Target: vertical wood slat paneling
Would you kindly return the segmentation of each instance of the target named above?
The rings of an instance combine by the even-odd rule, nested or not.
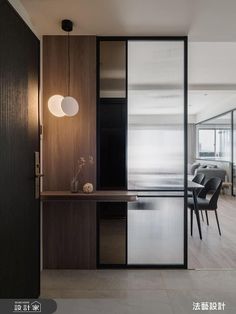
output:
[[[44,213],[44,268],[51,269],[92,269],[96,268],[96,246],[95,235],[96,209],[88,202],[80,202],[77,206],[72,202],[62,201],[60,202],[51,202],[47,203]]]
[[[96,181],[96,36],[70,36],[71,74],[70,82],[71,88],[70,95],[76,98],[79,103],[79,113],[73,117],[55,117],[49,112],[47,103],[50,96],[57,94],[67,96],[67,36],[44,36],[43,41],[43,170],[44,174],[43,185],[43,190],[69,190],[71,180],[75,171],[79,157],[84,156],[87,160],[89,155],[94,156],[94,164],[86,166],[81,173],[79,188],[82,189],[82,185],[87,182],[92,182],[95,187]],[[49,202],[44,204],[43,209],[43,254],[44,268],[83,268],[87,269],[96,267],[96,203],[74,203],[66,202],[62,204]]]
[[[78,114],[73,117],[55,117],[49,112],[47,104],[49,97],[55,94],[67,95],[67,36],[45,36],[43,40],[43,125],[44,129],[43,136],[43,156],[44,178],[43,182],[44,190],[69,190],[70,186],[70,182],[76,167],[77,161],[81,156],[86,158],[90,155],[94,156],[94,165],[83,168],[81,185],[89,181],[95,184],[96,180],[96,171],[95,167],[96,151],[96,38],[93,36],[70,36],[71,50],[71,96],[75,97],[79,103],[80,109]]]

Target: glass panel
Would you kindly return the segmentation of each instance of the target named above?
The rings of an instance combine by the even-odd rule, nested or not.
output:
[[[183,42],[151,41],[130,41],[128,44],[128,188],[142,190],[175,189],[183,189],[184,167],[184,85],[184,71]]]
[[[183,219],[184,197],[162,197],[151,198],[147,197],[145,198],[139,198],[139,203],[130,203],[128,213],[128,264],[183,264],[183,242],[184,234]]]
[[[127,214],[127,207],[126,203],[106,203],[98,203],[99,213],[99,263],[107,265],[110,264],[126,264],[126,234],[127,224],[126,220]]]
[[[138,203],[128,203],[128,264],[144,265],[173,264],[183,265],[184,261],[184,198],[182,192],[173,192],[173,190],[184,190],[184,103],[184,44],[180,41],[128,41],[128,190],[140,190]],[[168,191],[165,197],[161,196],[152,197],[155,192],[162,190]]]
[[[125,98],[126,96],[126,41],[101,41],[100,44],[100,98]]]

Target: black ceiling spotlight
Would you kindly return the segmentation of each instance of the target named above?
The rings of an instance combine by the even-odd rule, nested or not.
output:
[[[73,22],[71,20],[65,19],[63,21],[62,19],[61,26],[62,30],[64,30],[66,32],[71,32],[73,29]]]

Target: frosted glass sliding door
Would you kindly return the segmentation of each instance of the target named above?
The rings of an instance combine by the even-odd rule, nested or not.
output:
[[[178,40],[129,40],[128,45],[128,150],[127,154],[128,184],[128,190],[138,190],[140,194],[139,203],[128,204],[128,264],[138,264],[142,265],[161,264],[182,265],[184,261],[184,194],[185,144],[184,110],[185,106],[184,91],[184,40]],[[148,197],[147,191],[152,193],[157,190],[156,197]],[[165,197],[160,197],[160,191],[165,191]],[[142,198],[142,191],[146,196]]]
[[[184,244],[183,240],[184,236],[183,232],[184,228],[183,224],[184,198],[182,197],[139,197],[139,202],[130,204],[128,212],[128,263],[131,264],[151,265],[158,264],[183,264],[183,260]]]
[[[128,44],[128,185],[129,189],[141,190],[146,189],[151,190],[179,188],[183,187],[184,169],[184,56],[183,52],[184,44],[182,41],[178,42],[172,41],[129,41]]]

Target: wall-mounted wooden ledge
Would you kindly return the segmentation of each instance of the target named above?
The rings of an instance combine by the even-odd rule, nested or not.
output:
[[[41,196],[40,197],[41,201],[59,201],[61,200],[66,201],[64,200],[73,201],[87,201],[108,202],[133,202],[138,200],[138,195],[132,192],[124,191],[95,191],[91,193],[86,193],[80,192],[76,193],[72,193],[69,191],[43,191],[45,192],[41,192]]]

